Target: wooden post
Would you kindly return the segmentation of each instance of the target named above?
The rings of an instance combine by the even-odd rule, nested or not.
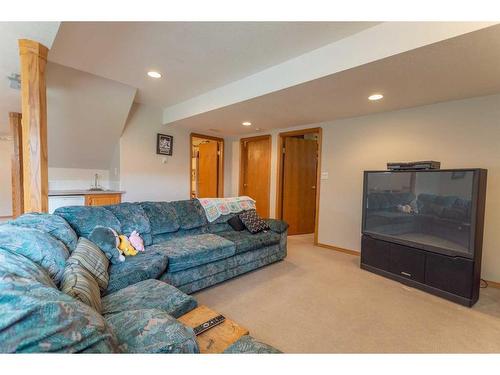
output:
[[[21,70],[22,123],[23,174],[24,212],[48,212],[48,205],[47,125],[45,68],[47,60],[48,48],[37,42],[26,39],[19,39],[19,47]]]
[[[24,207],[23,203],[24,199],[23,194],[23,171],[22,167],[23,163],[22,154],[22,134],[21,113],[11,112],[9,114],[9,122],[13,139],[13,146],[14,148],[11,161],[12,187],[12,205],[13,217],[15,218],[21,215],[24,211]]]

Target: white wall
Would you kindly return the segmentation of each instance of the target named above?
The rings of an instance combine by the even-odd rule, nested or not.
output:
[[[130,109],[136,93],[136,89],[127,85],[54,63],[48,63],[47,68],[47,113],[48,135],[48,167],[87,169],[109,169],[111,164]]]
[[[11,177],[11,156],[13,152],[13,142],[10,140],[4,140],[0,139],[0,216],[12,216],[12,200]]]
[[[302,126],[296,128],[323,127],[322,172],[329,172],[329,179],[320,181],[319,243],[360,251],[360,243],[363,170],[385,169],[387,161],[436,160],[441,161],[442,168],[478,167],[488,169],[488,180],[483,255],[483,278],[500,281],[500,214],[500,95],[482,97],[448,102],[415,108],[319,124]],[[271,183],[271,217],[274,213],[276,190],[277,134],[285,129],[270,132],[273,136]],[[239,153],[233,153],[232,187],[237,193]],[[238,140],[234,140],[233,147],[237,149]]]
[[[50,167],[48,170],[49,190],[72,190],[89,189],[94,183],[94,178],[95,174],[99,174],[99,185],[105,189],[113,188],[110,181],[110,173],[108,169],[95,169],[73,168],[58,168]]]

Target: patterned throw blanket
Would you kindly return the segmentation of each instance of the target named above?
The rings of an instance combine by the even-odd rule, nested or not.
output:
[[[226,215],[232,213],[237,213],[246,210],[255,209],[255,201],[251,198],[247,196],[239,196],[241,197],[221,198],[198,198],[198,199],[205,211],[207,218],[209,222],[213,222],[222,215]]]

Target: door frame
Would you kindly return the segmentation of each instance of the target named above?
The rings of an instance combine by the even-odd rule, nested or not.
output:
[[[243,178],[244,172],[243,151],[244,147],[243,146],[245,142],[263,140],[268,140],[270,149],[269,150],[269,177],[267,183],[268,190],[269,194],[268,203],[268,212],[270,212],[271,200],[271,172],[272,168],[271,164],[272,148],[272,137],[269,133],[265,135],[262,135],[250,137],[242,138],[240,140],[239,166],[239,183],[238,192],[240,196],[243,194]]]
[[[320,200],[321,165],[322,151],[322,127],[317,127],[315,128],[310,128],[298,130],[279,133],[278,137],[277,158],[277,173],[276,200],[275,217],[282,220],[283,188],[283,161],[284,163],[283,152],[284,142],[286,137],[302,135],[314,133],[318,133],[318,158],[316,182],[315,222],[314,233],[314,244],[317,245],[318,241],[319,214]]]
[[[225,147],[223,138],[197,133],[190,133],[189,156],[189,198],[192,198],[191,194],[193,190],[192,181],[192,160],[194,156],[193,151],[193,138],[201,138],[205,139],[212,140],[219,142],[220,147],[219,164],[218,187],[217,189],[218,193],[218,197],[224,197],[224,147]]]

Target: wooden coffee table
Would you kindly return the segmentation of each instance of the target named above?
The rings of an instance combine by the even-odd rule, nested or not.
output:
[[[249,331],[226,317],[224,322],[202,333],[196,337],[201,353],[221,353],[229,346],[245,335],[249,335]],[[192,328],[197,326],[219,315],[219,313],[210,309],[207,306],[201,305],[184,315],[178,318],[178,321]]]

